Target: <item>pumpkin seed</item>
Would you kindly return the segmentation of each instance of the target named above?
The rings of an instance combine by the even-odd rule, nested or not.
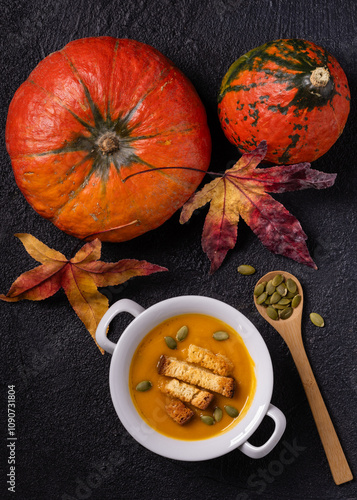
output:
[[[324,320],[322,317],[322,316],[317,313],[311,313],[310,315],[310,319],[313,324],[318,327],[323,327],[324,325]]]
[[[286,284],[283,281],[281,284],[276,287],[276,291],[283,297],[287,295],[288,292]]]
[[[268,306],[266,311],[269,317],[273,320],[277,320],[278,318],[278,314],[277,310],[273,307],[272,306]]]
[[[177,348],[177,344],[174,338],[170,337],[171,336],[166,336],[164,339],[166,343],[167,346],[171,349],[175,349]]]
[[[267,306],[271,304],[271,298],[269,295],[266,300],[265,300],[263,304]]]
[[[265,291],[265,285],[263,281],[262,283],[258,284],[254,290],[254,296],[258,297],[260,295]]]
[[[294,296],[291,302],[291,306],[294,308],[298,307],[300,303],[302,298],[300,294],[298,294]]]
[[[152,385],[151,381],[145,380],[137,384],[136,389],[136,390],[140,392],[144,392],[150,389],[151,389]]]
[[[218,331],[213,334],[213,338],[218,341],[228,340],[227,339],[229,338],[229,334],[227,332],[223,331]]]
[[[292,307],[288,307],[284,309],[283,309],[280,315],[280,318],[284,320],[289,318],[292,314],[293,313],[293,309]]]
[[[218,423],[219,422],[220,422],[223,416],[223,412],[221,408],[217,407],[216,407],[213,413],[214,420]]]
[[[214,418],[208,415],[203,415],[200,417],[202,422],[207,425],[213,425],[215,422]]]
[[[282,297],[281,296],[278,292],[274,292],[272,296],[271,297],[271,304],[275,304],[279,302],[280,301]]]
[[[185,325],[184,325],[177,331],[176,338],[179,342],[184,341],[188,334],[188,327]]]
[[[297,286],[295,282],[295,281],[290,278],[288,278],[286,282],[287,288],[289,292],[294,293],[297,291]]]
[[[292,300],[284,297],[280,300],[279,299],[278,305],[284,305],[286,306],[290,304],[291,301]]]
[[[273,277],[275,278],[272,278],[272,282],[273,286],[277,287],[277,286],[281,284],[284,279],[284,277],[280,274],[278,274]]]
[[[278,303],[274,304],[273,303],[272,307],[278,310],[282,310],[286,308],[288,306],[286,305],[282,305]]]
[[[232,418],[236,418],[239,414],[238,410],[234,407],[233,406],[225,405],[225,410],[230,417]]]
[[[258,298],[257,296],[256,302],[259,306],[260,305],[266,300],[267,300],[267,296],[268,298],[267,292],[263,292]]]
[[[297,290],[295,293],[289,292],[286,294],[286,297],[292,299],[296,295],[298,294]]]
[[[272,280],[271,280],[269,281],[268,282],[266,288],[266,293],[267,291],[268,295],[272,295],[275,292],[276,288],[272,283]]]
[[[243,275],[251,275],[255,273],[256,271],[254,267],[250,265],[240,265],[237,269],[238,272]]]

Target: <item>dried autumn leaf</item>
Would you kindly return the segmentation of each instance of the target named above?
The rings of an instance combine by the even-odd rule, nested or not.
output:
[[[316,266],[309,253],[305,242],[307,238],[298,220],[267,192],[279,193],[310,188],[321,189],[333,186],[337,174],[327,174],[310,168],[310,163],[302,163],[294,165],[265,168],[257,168],[258,164],[264,159],[267,151],[267,143],[263,140],[256,149],[249,153],[243,155],[237,163],[220,177],[213,180],[200,191],[193,194],[183,207],[180,219],[182,224],[188,221],[196,209],[210,202],[210,208],[205,220],[202,237],[202,247],[211,262],[211,274],[219,268],[229,250],[235,246],[237,238],[237,228],[240,215],[268,249],[274,253],[285,256],[316,269]]]
[[[16,302],[23,299],[34,300],[42,300],[54,295],[62,286],[71,305],[94,339],[97,325],[109,306],[108,299],[98,291],[97,287],[111,286],[120,284],[135,276],[146,276],[155,272],[166,271],[167,269],[147,262],[133,259],[126,259],[113,263],[107,263],[98,260],[101,254],[101,241],[97,239],[85,244],[70,261],[61,253],[49,247],[30,234],[16,234],[23,244],[27,252],[42,265],[23,273],[14,281],[7,295],[0,294],[0,299],[9,302]],[[100,347],[101,353],[105,352]]]

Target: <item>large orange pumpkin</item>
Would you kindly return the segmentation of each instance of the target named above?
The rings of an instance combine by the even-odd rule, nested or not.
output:
[[[132,40],[98,37],[77,40],[45,58],[18,89],[10,105],[6,129],[6,142],[17,183],[27,200],[38,213],[51,221],[60,229],[80,239],[90,234],[102,232],[99,236],[104,241],[122,241],[133,238],[162,224],[184,203],[197,187],[209,165],[211,149],[211,142],[204,108],[192,84],[169,60],[152,47]],[[135,221],[139,223],[122,229],[107,231],[113,228]],[[143,170],[148,171],[124,181],[129,175]]]
[[[328,151],[343,131],[350,109],[350,93],[346,76],[336,59],[324,49],[309,41],[297,39],[280,39],[265,44],[252,50],[235,61],[231,66],[223,79],[218,100],[218,111],[221,124],[226,136],[243,153],[251,151],[264,139],[268,142],[268,150],[265,159],[276,164],[306,162],[314,161]]]

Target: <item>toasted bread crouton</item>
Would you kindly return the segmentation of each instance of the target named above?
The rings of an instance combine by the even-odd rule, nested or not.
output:
[[[206,409],[209,405],[213,398],[213,394],[207,391],[199,389],[199,388],[176,379],[170,379],[162,382],[159,386],[161,391],[184,402],[189,403],[196,407],[200,409]]]
[[[230,359],[223,355],[219,353],[215,354],[211,351],[207,349],[191,344],[188,349],[187,361],[192,363],[196,363],[203,367],[208,369],[219,375],[226,376],[231,375],[233,370],[233,364]]]
[[[180,425],[183,425],[191,419],[194,415],[194,411],[189,408],[181,401],[177,399],[173,399],[164,407],[167,413],[174,421]]]
[[[211,391],[219,393],[229,398],[233,397],[235,386],[234,378],[221,376],[213,373],[209,371],[173,357],[162,355],[159,360],[158,369],[159,374],[175,378],[187,383],[198,386]]]

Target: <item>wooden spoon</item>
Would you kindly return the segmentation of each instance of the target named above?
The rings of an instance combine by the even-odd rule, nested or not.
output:
[[[334,481],[337,485],[350,481],[353,477],[332,422],[322,397],[313,373],[303,345],[301,330],[301,322],[303,306],[303,291],[300,283],[295,276],[283,271],[272,271],[263,276],[257,283],[258,284],[264,281],[268,282],[277,274],[283,275],[286,280],[289,278],[293,279],[297,285],[298,291],[302,298],[300,303],[291,316],[287,319],[272,320],[267,314],[265,307],[257,304],[255,295],[254,301],[258,311],[264,319],[272,325],[284,339],[290,351],[296,365],[321,439],[329,464]]]

